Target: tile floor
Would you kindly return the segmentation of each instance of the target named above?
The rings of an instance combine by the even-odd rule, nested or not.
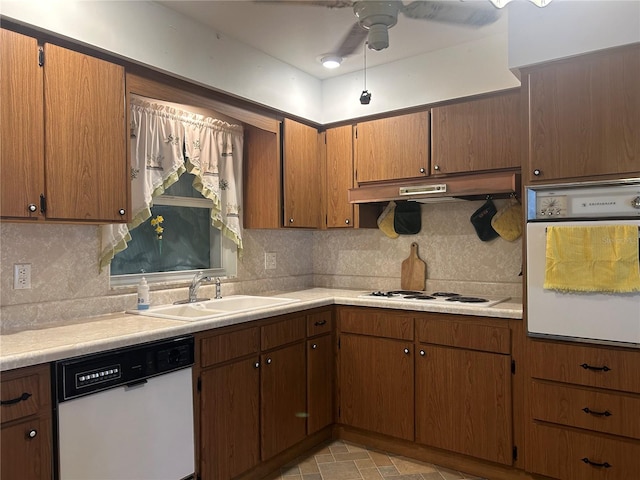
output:
[[[461,480],[465,479],[482,480],[478,477],[469,475],[434,465],[413,460],[408,458],[380,452],[339,440],[331,442],[315,451],[308,456],[297,460],[281,470],[280,476],[276,476],[273,480],[372,480],[376,479],[401,480]]]

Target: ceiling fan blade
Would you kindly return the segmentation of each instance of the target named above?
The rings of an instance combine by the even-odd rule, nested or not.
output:
[[[500,11],[491,5],[480,5],[476,2],[452,1],[422,1],[418,0],[410,3],[402,7],[402,11],[408,18],[431,20],[446,23],[474,27],[478,28],[492,23],[496,21],[500,18]]]
[[[362,27],[357,23],[355,23],[344,38],[334,53],[338,56],[343,57],[347,57],[360,47],[360,46],[367,37],[368,31]]]

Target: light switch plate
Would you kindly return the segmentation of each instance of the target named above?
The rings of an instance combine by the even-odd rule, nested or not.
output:
[[[31,289],[31,264],[14,264],[14,289]]]
[[[265,269],[268,270],[276,269],[277,262],[276,257],[276,253],[274,252],[265,252]]]

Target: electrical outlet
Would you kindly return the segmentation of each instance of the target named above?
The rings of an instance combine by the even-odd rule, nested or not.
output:
[[[277,262],[276,259],[276,253],[274,252],[266,252],[265,255],[265,269],[268,270],[276,269]]]
[[[31,264],[14,264],[14,289],[31,289]]]

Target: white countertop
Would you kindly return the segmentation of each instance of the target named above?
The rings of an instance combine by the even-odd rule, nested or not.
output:
[[[297,302],[206,320],[191,322],[164,319],[121,312],[72,321],[40,329],[26,330],[0,336],[0,371],[9,370],[161,339],[212,329],[334,304],[398,309],[402,310],[460,314],[509,319],[522,319],[522,303],[515,298],[490,307],[481,307],[474,304],[431,305],[427,304],[403,303],[376,298],[366,298],[358,297],[367,291],[316,288],[294,292],[284,292],[275,296],[298,299]]]

